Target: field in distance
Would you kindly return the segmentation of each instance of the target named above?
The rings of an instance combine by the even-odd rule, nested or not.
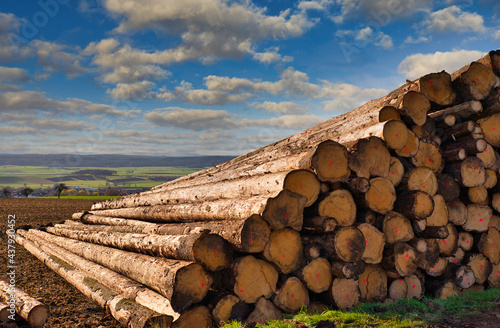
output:
[[[28,186],[32,188],[48,188],[60,183],[65,183],[68,187],[89,188],[118,188],[123,189],[150,188],[157,185],[200,170],[202,168],[168,167],[119,167],[115,168],[91,167],[66,167],[62,168],[58,167],[35,166],[2,165],[0,168],[0,187],[4,187],[19,188],[24,186]]]

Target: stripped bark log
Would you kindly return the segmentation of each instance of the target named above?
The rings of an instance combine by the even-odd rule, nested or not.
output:
[[[151,257],[151,256],[133,253],[56,236],[36,230],[29,230],[31,234],[47,240],[84,258],[109,268],[153,289],[170,300],[172,306],[175,311],[183,311],[192,304],[200,302],[206,295],[212,283],[212,277],[203,268],[200,264],[182,261]]]

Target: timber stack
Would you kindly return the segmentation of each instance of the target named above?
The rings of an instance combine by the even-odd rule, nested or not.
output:
[[[500,287],[500,154],[500,54],[497,50],[451,74],[444,71],[427,75],[407,83],[386,96],[285,139],[224,163],[158,186],[145,192],[95,204],[91,211],[73,214],[73,219],[42,230],[17,231],[17,241],[87,295],[109,309],[118,320],[129,327],[143,327],[150,323],[176,327],[205,327],[233,320],[255,324],[279,318],[282,312],[294,312],[305,306],[315,309],[333,306],[343,309],[354,307],[358,302],[405,298],[420,298],[427,292],[441,298],[491,286]]]

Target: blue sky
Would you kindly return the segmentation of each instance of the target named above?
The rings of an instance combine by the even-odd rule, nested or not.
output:
[[[32,1],[2,0],[0,9],[0,153],[81,153],[166,155],[241,154],[294,134],[325,120],[353,109],[371,99],[383,96],[409,79],[444,69],[451,72],[498,47],[500,39],[500,3],[495,0],[340,0],[274,1],[240,0],[48,0]]]

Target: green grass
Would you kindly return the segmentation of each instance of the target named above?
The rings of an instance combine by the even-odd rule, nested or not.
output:
[[[118,198],[121,196],[61,196],[60,199],[79,199],[98,200],[104,200],[116,198]],[[56,199],[59,197],[55,196],[48,196],[46,197],[37,197],[35,198],[44,199]]]
[[[354,309],[350,311],[328,310],[320,314],[308,314],[305,308],[295,315],[285,315],[283,319],[272,321],[256,327],[281,328],[296,328],[295,322],[301,322],[309,327],[313,327],[321,321],[334,321],[337,327],[378,327],[383,328],[424,327],[442,322],[447,317],[459,320],[475,317],[498,306],[500,298],[500,288],[492,288],[485,291],[475,291],[466,293],[460,296],[451,297],[445,300],[426,298],[420,301],[411,299],[390,303],[361,303]],[[223,328],[243,328],[243,324],[236,322],[227,323]]]
[[[151,179],[158,176],[172,177],[183,176],[199,170],[199,169],[176,167],[128,167],[108,168],[86,167],[67,167],[61,168],[55,167],[21,166],[7,165],[5,166],[0,166],[0,187],[8,186],[14,188],[22,187],[25,185],[34,188],[48,188],[59,182],[64,183],[69,186],[91,187],[98,188],[113,187],[128,188],[149,188],[159,185],[163,181],[156,181]],[[118,172],[114,174],[105,177],[109,180],[114,180],[125,179],[125,181],[112,182],[102,178],[93,180],[75,179],[69,177],[74,171],[102,169]],[[57,182],[49,179],[62,178]]]

